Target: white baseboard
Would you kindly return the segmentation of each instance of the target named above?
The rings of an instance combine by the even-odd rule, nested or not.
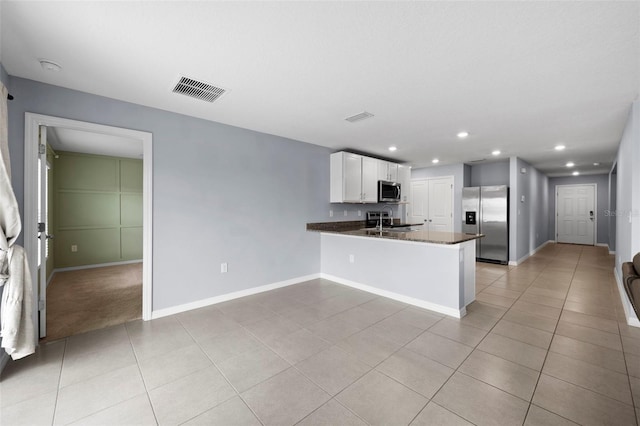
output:
[[[640,327],[640,321],[633,310],[630,302],[627,295],[618,272],[618,269],[614,267],[614,274],[618,288],[622,304],[625,312],[625,316],[627,320],[627,325],[635,327]]]
[[[337,283],[361,290],[408,304],[440,313],[457,318],[461,318],[466,315],[466,308],[464,307],[459,310],[440,305],[392,292],[391,292],[367,285],[352,281],[328,274],[322,273],[321,272],[320,277]]]
[[[304,276],[298,277],[274,283],[242,290],[192,302],[167,308],[152,311],[151,319],[156,319],[183,312],[208,306],[247,296],[248,296],[283,287],[298,284],[315,279],[321,278],[320,273]]]
[[[123,265],[138,263],[142,263],[143,262],[142,258],[137,260],[133,260],[114,262],[99,264],[86,265],[70,267],[61,268],[57,268],[53,270],[53,275],[57,272],[73,271],[78,270],[98,268],[105,267]]]
[[[543,248],[548,244],[552,243],[556,243],[555,242],[554,240],[547,240],[539,246],[531,251],[527,254],[521,258],[516,261],[510,261],[507,263],[511,266],[517,266],[522,263],[527,259],[532,256]]]

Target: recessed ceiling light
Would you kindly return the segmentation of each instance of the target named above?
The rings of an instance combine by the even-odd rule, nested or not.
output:
[[[557,145],[556,147],[555,145],[555,150],[560,151],[561,151],[565,149],[565,146],[563,145]]]
[[[45,59],[39,59],[39,62],[44,70],[48,71],[57,72],[61,70],[62,68],[60,65],[52,61]]]
[[[571,174],[574,176],[578,176],[580,173],[577,171],[575,171]]]
[[[432,161],[433,164],[437,164],[439,161],[440,160],[436,158],[435,157]]]
[[[601,164],[598,162],[594,162],[593,164],[594,166],[598,166]]]
[[[501,151],[499,150],[494,150],[493,152],[492,150],[492,155],[497,156],[501,154]]]
[[[576,165],[572,162],[568,162],[565,164],[567,165],[565,166],[570,168],[575,166]]]
[[[392,151],[392,152],[397,150],[397,147],[395,146],[391,146],[387,149],[390,151]]]
[[[457,133],[457,137],[462,139],[468,137],[469,135],[469,133],[465,131],[460,131],[462,132]]]

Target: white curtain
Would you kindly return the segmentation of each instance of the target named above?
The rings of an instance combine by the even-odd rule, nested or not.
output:
[[[0,284],[3,288],[0,310],[0,336],[2,340],[1,345],[13,359],[18,359],[33,353],[35,349],[35,331],[32,315],[32,284],[26,255],[23,248],[14,244],[21,231],[21,222],[16,198],[11,185],[10,163],[8,143],[7,88],[0,82],[0,216]]]
[[[8,139],[8,134],[7,101],[8,92],[5,86],[0,81],[0,94],[1,98],[0,103],[0,158],[4,164],[8,176],[11,180],[11,171],[9,158]]]

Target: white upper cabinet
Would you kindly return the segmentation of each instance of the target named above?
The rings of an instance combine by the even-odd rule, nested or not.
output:
[[[362,189],[363,193],[362,197],[362,201],[368,203],[376,203],[378,200],[378,160],[368,157],[362,156]]]
[[[397,182],[398,180],[398,164],[382,160],[377,160],[378,164],[378,180]]]
[[[347,152],[338,152],[330,155],[330,202],[335,203],[377,203],[378,197],[378,180],[397,181],[398,177],[398,168],[397,164]]]
[[[360,155],[345,153],[342,157],[343,179],[343,194],[341,202],[361,202],[362,198],[362,158]],[[334,202],[332,193],[332,202]]]
[[[410,193],[411,171],[411,167],[404,165],[398,165],[397,172],[397,180],[401,185],[401,198],[402,202],[410,202]]]

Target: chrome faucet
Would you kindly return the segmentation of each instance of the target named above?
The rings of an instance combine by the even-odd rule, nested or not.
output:
[[[381,231],[383,230],[382,219],[383,221],[383,209],[385,208],[389,208],[391,221],[393,221],[393,210],[391,206],[387,205],[384,205],[380,211],[379,218],[379,225],[378,230]]]

